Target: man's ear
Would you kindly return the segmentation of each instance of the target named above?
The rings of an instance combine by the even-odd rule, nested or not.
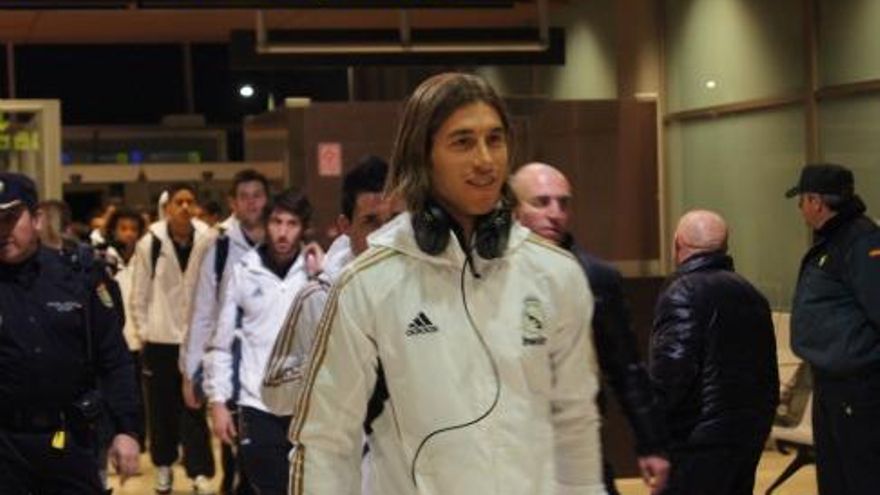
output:
[[[673,238],[673,250],[672,255],[674,264],[678,266],[679,260],[679,253],[682,247],[680,241],[678,234],[676,233]]]
[[[338,230],[340,234],[348,235],[351,227],[351,223],[349,219],[343,214],[338,214],[336,221],[336,225]]]

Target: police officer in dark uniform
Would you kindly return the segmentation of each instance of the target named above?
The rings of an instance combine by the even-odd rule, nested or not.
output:
[[[104,407],[109,410],[115,434],[111,449],[111,460],[123,480],[137,471],[139,455],[138,439],[142,430],[132,364],[119,325],[122,318],[111,294],[113,289],[100,264],[82,256],[63,256],[40,245],[35,214],[37,195],[33,182],[27,176],[0,172],[0,490],[4,495],[99,494],[104,491],[99,480],[94,435],[95,423]]]
[[[866,206],[855,192],[853,172],[843,166],[832,164],[809,164],[802,169],[799,181],[786,195],[799,197],[798,206],[806,222],[814,231],[814,244],[803,258],[792,308],[791,331],[793,351],[811,365],[813,377],[813,434],[816,448],[818,488],[821,495],[865,495],[878,493],[877,471],[880,466],[880,311],[880,228],[865,215]]]

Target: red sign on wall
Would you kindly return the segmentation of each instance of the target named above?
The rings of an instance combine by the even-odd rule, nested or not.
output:
[[[319,143],[317,152],[318,160],[318,170],[319,176],[328,177],[339,177],[342,173],[342,148],[341,143],[335,142],[330,142],[326,143]]]

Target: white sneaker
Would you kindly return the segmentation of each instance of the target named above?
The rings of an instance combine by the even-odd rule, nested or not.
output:
[[[173,473],[170,466],[157,466],[156,470],[154,488],[155,492],[162,494],[167,494],[171,492],[173,484]]]
[[[192,480],[193,484],[193,493],[196,495],[209,495],[215,493],[211,489],[211,480],[203,475],[198,475]]]

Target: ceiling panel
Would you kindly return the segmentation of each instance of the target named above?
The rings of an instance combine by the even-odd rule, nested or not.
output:
[[[232,30],[254,29],[256,11],[240,9],[220,10],[128,10],[0,10],[0,41],[19,43],[107,43],[226,42]],[[266,21],[269,29],[289,30],[304,29],[358,29],[397,28],[401,11],[393,9],[329,10],[325,9],[266,10]],[[512,9],[425,9],[408,11],[412,28],[471,28],[524,27],[536,25],[535,4],[518,2]]]

